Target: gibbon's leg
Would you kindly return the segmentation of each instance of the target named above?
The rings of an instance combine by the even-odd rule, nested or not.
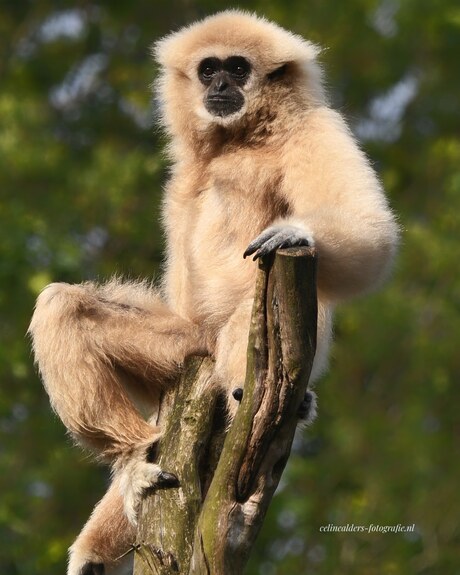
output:
[[[216,348],[216,373],[218,380],[227,391],[227,403],[230,420],[234,417],[244,393],[243,389],[246,373],[247,350],[250,321],[252,310],[253,300],[247,300],[240,304],[221,331],[218,338]],[[317,334],[317,346],[309,382],[311,387],[327,368],[330,344],[332,335],[332,308],[319,298],[318,303]],[[317,408],[317,396],[313,390],[309,389],[299,407],[298,416],[302,423],[309,424],[316,418]]]
[[[155,411],[162,385],[177,373],[185,357],[190,354],[207,352],[201,336],[195,325],[173,313],[161,300],[157,293],[145,283],[124,283],[114,280],[102,286],[89,283],[79,285],[51,284],[39,296],[29,331],[32,336],[35,356],[53,407],[77,441],[99,454],[100,458],[111,461],[119,476],[125,498],[125,509],[131,521],[135,521],[136,511],[143,489],[149,485],[157,484],[172,485],[178,480],[147,460],[148,448],[160,438],[160,428],[149,424],[141,415],[148,417]]]
[[[219,333],[216,344],[215,355],[216,362],[215,369],[217,380],[224,389],[227,397],[227,408],[230,421],[232,420],[238,408],[242,395],[242,389],[244,385],[246,374],[247,351],[250,321],[253,303],[253,299],[249,299],[243,301],[236,309]],[[237,389],[241,391],[241,396],[236,391],[236,398],[233,394]]]
[[[123,501],[118,480],[115,478],[105,495],[96,506],[86,524],[69,551],[68,575],[106,575],[124,572],[124,567],[132,561],[132,553],[122,559],[118,559],[127,552],[135,541],[136,534],[135,527],[129,523],[123,509]]]

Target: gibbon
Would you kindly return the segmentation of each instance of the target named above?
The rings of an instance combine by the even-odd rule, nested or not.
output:
[[[326,368],[333,310],[337,302],[368,292],[380,284],[388,274],[397,245],[398,227],[375,173],[340,114],[329,107],[323,88],[317,46],[266,20],[241,11],[224,11],[169,35],[156,44],[153,51],[161,69],[156,86],[163,125],[170,138],[168,153],[173,163],[163,202],[163,220],[167,241],[165,276],[159,289],[147,283],[112,280],[102,286],[89,282],[78,285],[54,283],[45,288],[38,299],[30,328],[36,361],[53,407],[77,442],[91,449],[113,466],[113,482],[71,549],[68,575],[106,574],[134,539],[134,526],[143,490],[149,486],[173,485],[178,480],[152,460],[152,447],[162,435],[155,418],[161,389],[175,379],[187,355],[212,354],[216,361],[216,380],[227,392],[230,418],[239,405],[231,393],[244,384],[248,335],[258,258],[281,247],[300,245],[316,246],[318,253],[318,345],[311,378],[314,382]]]

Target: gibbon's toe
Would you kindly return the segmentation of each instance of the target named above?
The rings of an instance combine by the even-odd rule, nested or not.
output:
[[[243,397],[243,388],[235,388],[232,393],[233,398],[237,401],[240,403]]]
[[[179,486],[179,481],[176,475],[163,471],[161,471],[158,477],[158,480],[156,486],[163,488],[171,488]]]

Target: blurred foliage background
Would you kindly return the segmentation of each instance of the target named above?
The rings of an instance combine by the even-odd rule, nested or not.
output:
[[[238,6],[256,11],[324,46],[323,59],[333,103],[344,113],[376,165],[404,229],[401,252],[393,279],[381,293],[342,307],[338,316],[332,371],[320,384],[320,417],[312,428],[297,439],[296,448],[247,570],[248,575],[306,574],[425,575],[460,574],[460,422],[458,413],[460,361],[460,282],[459,278],[460,186],[460,6],[457,0],[272,0],[268,2],[240,0]],[[109,1],[2,0],[0,13],[0,572],[5,575],[61,574],[65,571],[66,551],[106,486],[108,475],[73,448],[49,406],[34,370],[26,331],[37,293],[49,281],[76,282],[118,274],[149,277],[159,272],[163,242],[158,223],[158,208],[166,167],[161,151],[163,140],[154,126],[155,106],[148,87],[156,72],[148,54],[151,41],[185,23],[231,5],[211,0]],[[319,527],[330,524],[416,524],[411,535],[394,534],[322,533]]]

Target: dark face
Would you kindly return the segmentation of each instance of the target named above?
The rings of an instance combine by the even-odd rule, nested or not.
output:
[[[250,76],[251,68],[249,63],[243,56],[231,56],[224,60],[214,57],[206,58],[199,63],[198,70],[198,76],[200,81],[207,89],[204,98],[204,104],[208,112],[216,116],[225,117],[237,112],[243,107],[245,99],[241,89],[245,84]]]

